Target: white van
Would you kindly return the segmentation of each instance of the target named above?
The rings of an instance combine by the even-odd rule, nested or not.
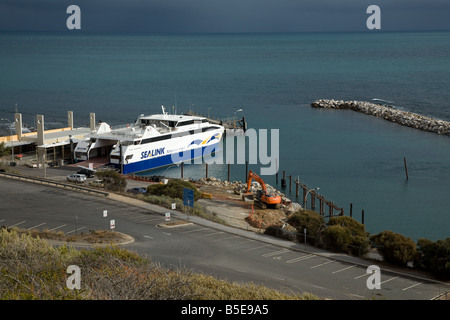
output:
[[[86,175],[82,174],[70,174],[72,175],[68,175],[67,178],[68,181],[77,182],[85,182],[87,178]]]

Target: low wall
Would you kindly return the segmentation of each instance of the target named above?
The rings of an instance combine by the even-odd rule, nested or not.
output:
[[[352,110],[380,118],[409,127],[429,132],[433,132],[440,135],[450,135],[450,122],[445,121],[405,111],[399,110],[391,106],[386,106],[363,101],[351,101],[320,99],[312,103],[311,107],[317,108],[336,109],[341,109]]]

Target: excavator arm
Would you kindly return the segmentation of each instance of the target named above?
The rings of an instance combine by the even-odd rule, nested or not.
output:
[[[255,173],[252,172],[252,170],[250,170],[248,175],[247,182],[247,193],[251,191],[250,190],[252,179],[259,183],[261,186],[263,190],[263,191],[267,193],[267,189],[265,184],[263,180]]]

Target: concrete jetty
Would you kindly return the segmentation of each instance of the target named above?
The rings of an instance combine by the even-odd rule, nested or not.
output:
[[[431,132],[441,135],[450,135],[450,122],[437,119],[410,112],[400,110],[390,105],[383,105],[362,101],[350,101],[327,99],[321,99],[314,101],[310,106],[315,108],[338,109],[352,110],[360,112],[406,126],[424,131]]]

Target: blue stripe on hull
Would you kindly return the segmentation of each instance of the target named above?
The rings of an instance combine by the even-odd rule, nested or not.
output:
[[[195,149],[181,153],[177,156],[175,153],[174,159],[172,159],[172,154],[161,156],[140,161],[128,164],[124,164],[123,169],[123,174],[135,173],[158,168],[182,162],[189,161],[196,158],[210,154],[211,152],[204,153],[206,148],[208,148],[208,152],[210,150],[217,152],[221,150],[217,149],[218,144],[212,145]],[[177,160],[176,163],[172,160]]]

